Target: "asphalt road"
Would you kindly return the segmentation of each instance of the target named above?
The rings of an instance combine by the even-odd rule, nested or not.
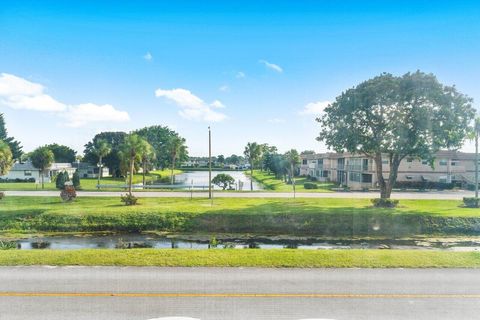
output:
[[[251,269],[229,268],[198,268],[66,267],[2,267],[0,271],[0,320],[7,320],[61,320],[69,319],[84,320],[143,320],[177,316],[190,317],[203,320],[258,319],[294,320],[299,319],[333,319],[337,320],[388,319],[480,319],[480,270],[450,269]]]
[[[464,197],[470,197],[474,196],[473,192],[463,191],[430,191],[428,192],[400,192],[392,193],[392,198],[397,199],[433,199],[456,200],[460,200]],[[332,193],[296,193],[296,198],[379,198],[379,192],[334,192]],[[293,198],[293,193],[259,192],[214,192],[214,198]],[[206,198],[209,194],[205,192],[167,192],[142,191],[138,192],[134,192],[137,197],[169,197],[188,198],[192,196],[196,198]],[[59,191],[5,191],[6,196],[52,196],[59,197]],[[83,197],[118,197],[126,192],[106,192],[84,191],[78,191],[76,196]]]

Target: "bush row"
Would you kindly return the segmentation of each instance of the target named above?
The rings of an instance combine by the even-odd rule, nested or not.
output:
[[[28,178],[20,179],[22,178],[11,179],[5,178],[7,179],[1,178],[0,179],[0,183],[25,183],[29,182],[30,183],[35,182],[35,178],[31,177],[33,178]]]

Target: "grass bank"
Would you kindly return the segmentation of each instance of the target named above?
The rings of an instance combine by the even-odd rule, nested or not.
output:
[[[262,184],[266,191],[285,192],[293,192],[293,188],[291,184],[286,184],[283,179],[278,179],[272,174],[262,171],[258,170],[254,170],[252,176],[250,173],[250,171],[246,171],[246,174],[253,177],[254,180]],[[305,189],[304,184],[308,180],[304,177],[295,177],[296,192],[334,192],[330,189],[336,186],[332,183],[322,182],[316,182],[318,189]]]
[[[402,200],[400,207],[393,209],[384,209],[372,208],[369,199],[295,199],[221,198],[213,200],[213,206],[208,199],[162,198],[142,198],[136,206],[124,206],[118,198],[98,197],[82,197],[71,203],[63,203],[58,197],[11,197],[4,198],[0,203],[0,231],[32,233],[39,232],[90,232],[101,231],[124,232],[159,231],[182,232],[236,233],[300,235],[313,235],[317,237],[384,237],[393,238],[426,235],[478,235],[480,231],[480,209],[463,208],[461,201],[439,200]]]
[[[94,249],[86,249],[84,250],[70,250],[66,251],[58,250],[27,251],[11,250],[0,251],[0,265],[4,266],[27,265],[55,265],[62,266],[71,265],[94,266],[149,266],[172,267],[256,267],[319,268],[420,268],[480,268],[480,252],[457,252],[423,251],[414,250],[408,251],[368,250],[261,250],[249,249],[241,250],[229,249],[207,250],[170,250],[148,249],[120,250]]]

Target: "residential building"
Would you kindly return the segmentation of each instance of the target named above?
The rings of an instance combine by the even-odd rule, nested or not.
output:
[[[346,153],[322,153],[324,154],[301,155],[300,175],[308,175],[322,181],[331,181],[355,190],[369,189],[378,187],[378,182],[376,172],[376,166],[374,160],[368,157],[356,154]],[[452,151],[441,151],[436,154],[433,167],[430,162],[424,159],[406,158],[401,161],[398,171],[397,181],[401,182],[406,181],[425,181],[449,183],[470,184],[474,183],[475,171],[475,154]],[[388,178],[390,171],[390,166],[389,159],[385,157],[382,160],[382,169],[384,178]]]
[[[98,166],[83,162],[76,162],[72,164],[72,167],[78,170],[79,176],[82,178],[98,178],[99,171],[99,167]],[[110,176],[110,173],[108,167],[104,166],[103,168],[102,166],[102,177],[106,177]]]
[[[34,167],[30,161],[22,163],[18,162],[14,164],[10,170],[7,175],[0,176],[0,180],[26,181],[37,182],[41,181],[42,172],[38,169]],[[43,174],[46,182],[50,182],[50,177],[48,171]]]

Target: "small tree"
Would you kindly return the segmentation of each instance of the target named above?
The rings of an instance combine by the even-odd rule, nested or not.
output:
[[[317,119],[323,128],[317,140],[324,141],[327,146],[338,152],[348,152],[364,155],[375,162],[377,178],[381,193],[381,198],[389,198],[396,181],[400,163],[406,157],[429,159],[433,165],[434,154],[441,149],[457,149],[461,147],[468,133],[470,124],[474,116],[475,112],[471,104],[472,99],[458,92],[455,87],[441,85],[434,75],[418,71],[398,77],[388,74],[382,74],[342,93],[335,101],[325,108],[323,117]],[[388,159],[390,170],[387,178],[383,176],[383,157]]]
[[[255,164],[259,161],[261,157],[262,149],[261,145],[260,145],[255,142],[251,143],[249,142],[245,148],[244,153],[245,157],[249,163],[250,165],[250,170],[251,174],[250,185],[252,191],[253,189],[253,172]]]
[[[63,190],[65,186],[65,182],[67,181],[68,175],[66,172],[59,172],[56,177],[55,184],[56,182],[56,188],[62,190]]]
[[[292,185],[294,194],[295,194],[295,188],[296,188],[294,179],[295,171],[296,166],[300,163],[300,157],[296,149],[291,149],[290,151],[286,152],[285,157],[286,161],[288,161],[290,167],[289,172],[289,177],[290,175],[289,181]]]
[[[149,144],[147,143],[145,146],[144,151],[143,149],[141,154],[142,172],[142,182],[143,186],[145,186],[146,180],[146,175],[148,168],[149,164],[154,160],[155,160],[155,155],[153,147]]]
[[[174,172],[176,161],[179,155],[187,153],[186,152],[186,148],[187,148],[185,144],[186,140],[176,135],[173,135],[169,141],[168,146],[169,151],[171,158],[171,172],[170,181],[173,186],[174,182]]]
[[[221,173],[221,174],[216,175],[212,180],[212,183],[220,187],[224,190],[228,187],[235,183],[235,179],[231,176],[230,175]]]
[[[10,148],[8,144],[0,139],[0,175],[6,175],[10,170],[13,165],[13,156]]]
[[[132,192],[133,176],[136,162],[141,162],[141,155],[145,153],[145,151],[149,146],[148,142],[136,134],[130,134],[125,138],[125,142],[122,148],[122,156],[128,161],[129,169],[128,190],[129,196],[132,196]]]
[[[72,178],[72,182],[75,189],[78,189],[79,188],[81,183],[80,182],[80,176],[78,170],[76,170],[73,175]]]
[[[103,158],[108,155],[111,151],[112,149],[108,143],[104,140],[103,139],[99,139],[94,143],[93,150],[94,154],[98,157],[99,161],[97,165],[99,170],[97,180],[97,188],[100,188],[100,182],[102,177],[103,171]]]
[[[30,157],[33,166],[41,171],[41,177],[42,189],[44,189],[44,176],[46,172],[47,169],[51,166],[54,161],[54,154],[48,147],[44,146],[36,149],[31,153]]]

